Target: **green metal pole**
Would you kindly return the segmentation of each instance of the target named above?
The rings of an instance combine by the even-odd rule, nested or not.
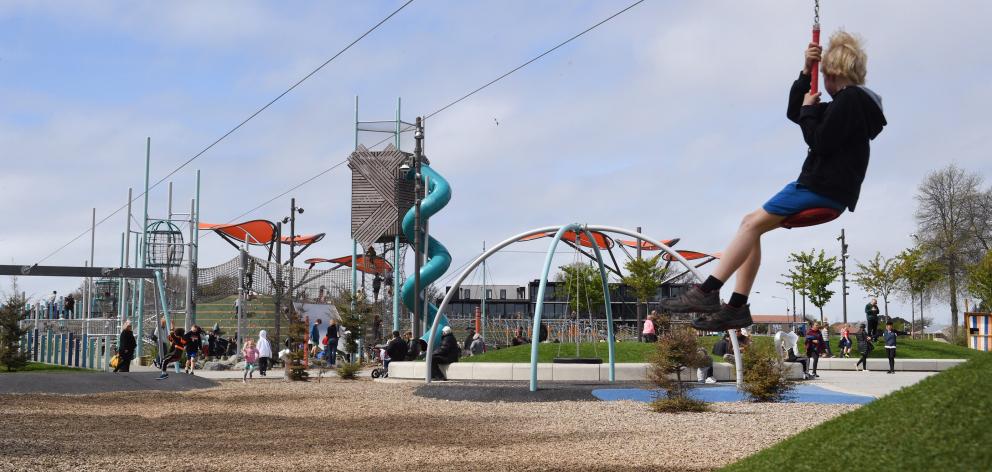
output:
[[[191,217],[194,227],[194,234],[193,241],[194,245],[192,253],[193,257],[191,261],[195,268],[193,272],[193,277],[198,277],[198,260],[199,238],[200,233],[199,228],[200,219],[201,171],[197,169],[196,176],[195,205],[195,216]],[[193,300],[193,304],[191,308],[192,318],[192,322],[196,323],[196,298],[195,293],[198,288],[198,279],[194,278],[193,289],[194,293]],[[280,242],[276,244],[282,244]]]
[[[146,252],[148,216],[150,161],[150,149],[151,137],[146,138],[146,156],[145,169],[144,192],[143,199],[144,209],[141,232],[141,238],[138,250],[140,254],[139,267],[145,269],[146,257]],[[145,283],[144,279],[140,279],[138,289],[137,326],[139,340],[143,332],[144,302],[144,287]],[[143,351],[143,343],[137,342],[136,356],[141,358]]]

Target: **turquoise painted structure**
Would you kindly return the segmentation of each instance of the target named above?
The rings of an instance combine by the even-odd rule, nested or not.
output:
[[[421,165],[421,171],[426,190],[426,196],[421,202],[421,219],[423,224],[447,205],[451,198],[451,189],[448,182],[428,165]],[[426,248],[428,257],[420,270],[421,290],[440,278],[449,269],[451,262],[451,255],[443,245],[434,237],[427,235]],[[415,306],[414,277],[408,277],[402,286],[401,297],[404,304],[409,310],[413,311]],[[414,242],[415,208],[411,208],[404,216],[402,223],[402,230],[408,241]],[[426,312],[426,321],[428,325],[434,325],[434,319],[438,311],[437,307],[428,302]],[[447,318],[442,315],[440,321],[435,325],[438,332],[449,324]],[[425,245],[423,239],[416,242],[420,251],[424,251]],[[427,340],[429,336],[429,330],[425,330],[422,339]],[[422,231],[421,238],[426,235]]]

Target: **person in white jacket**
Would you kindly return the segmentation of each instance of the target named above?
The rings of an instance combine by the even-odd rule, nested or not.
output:
[[[267,338],[267,334],[266,330],[260,330],[256,348],[259,353],[259,370],[260,376],[266,376],[267,369],[272,357],[272,349],[270,341]]]

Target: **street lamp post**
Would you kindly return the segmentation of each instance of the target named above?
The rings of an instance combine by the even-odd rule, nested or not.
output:
[[[290,249],[289,260],[288,289],[290,305],[290,312],[295,314],[295,305],[293,302],[295,289],[294,284],[295,258],[296,254],[295,247],[296,242],[295,223],[296,213],[303,214],[305,209],[297,207],[294,196],[291,200],[291,210],[290,215],[282,220],[283,224],[290,223],[290,240],[289,245]],[[276,241],[276,244],[281,244],[281,241]]]
[[[847,324],[847,304],[848,288],[846,277],[846,259],[849,257],[848,252],[848,246],[846,242],[845,231],[842,227],[840,235],[836,239],[841,242],[842,281],[842,292],[843,320],[844,324]]]

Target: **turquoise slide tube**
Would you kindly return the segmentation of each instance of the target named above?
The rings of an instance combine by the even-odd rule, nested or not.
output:
[[[422,177],[428,185],[426,196],[421,202],[421,216],[422,224],[448,204],[451,198],[451,189],[448,182],[428,165],[421,165]],[[449,269],[451,262],[451,256],[445,247],[434,237],[428,236],[426,244],[428,258],[420,269],[421,290],[440,278]],[[401,295],[403,303],[409,310],[414,311],[416,294],[414,292],[414,276],[406,279],[402,287]],[[414,229],[415,223],[415,208],[411,208],[405,215],[402,222],[402,230],[408,241],[415,241]],[[425,315],[427,324],[431,326],[438,310],[436,306],[428,303]],[[437,325],[438,333],[449,324],[446,317],[442,316]],[[422,239],[417,246],[419,250],[423,251],[425,245]],[[429,334],[426,329],[421,339],[428,340]],[[421,232],[421,239],[425,235]]]

